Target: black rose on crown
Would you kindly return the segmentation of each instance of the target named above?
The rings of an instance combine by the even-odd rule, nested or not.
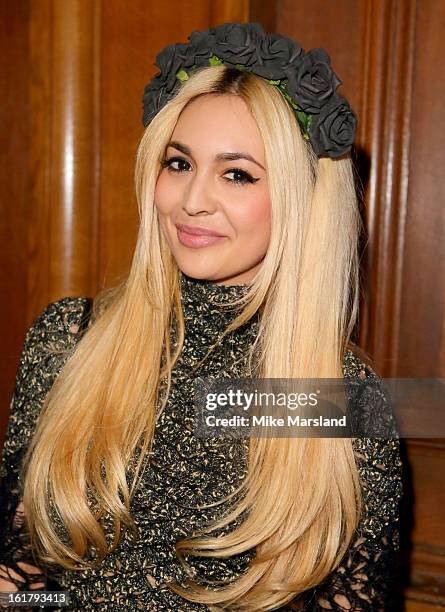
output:
[[[170,45],[164,48],[156,57],[156,63],[160,71],[144,89],[143,102],[144,113],[143,118],[144,125],[148,125],[149,122],[173,95],[180,85],[176,77],[176,73],[187,63],[187,67],[193,66],[195,57],[189,56],[188,60],[186,63],[187,53],[189,50],[189,45],[179,43]]]
[[[204,31],[193,31],[186,44],[180,43],[168,45],[156,56],[156,63],[160,70],[145,87],[143,99],[143,125],[147,125],[162,107],[173,97],[183,81],[197,68],[217,64],[222,64],[251,72],[266,79],[280,90],[292,107],[305,139],[309,140],[316,154],[320,157],[327,156],[336,158],[350,151],[354,141],[357,119],[347,101],[334,92],[341,82],[332,70],[329,55],[322,49],[314,49],[306,53],[296,41],[274,33],[266,34],[259,23],[226,23],[220,26]]]
[[[160,69],[160,74],[164,76],[165,88],[166,93],[171,93],[177,84],[176,74],[183,65],[187,50],[187,45],[179,43],[180,44],[171,45],[167,46],[164,50],[159,53],[156,58],[156,63]]]
[[[261,59],[252,69],[254,73],[267,79],[274,80],[283,79],[287,78],[289,72],[295,71],[302,61],[303,49],[293,40],[276,34],[272,34],[262,40],[259,55]]]
[[[353,143],[357,123],[357,119],[348,102],[343,98],[335,94],[323,108],[310,128],[310,139],[315,152],[319,156],[327,154],[329,156],[335,158],[344,154],[344,151],[349,149]]]
[[[163,95],[165,88],[165,78],[156,75],[149,84],[144,88],[143,103],[143,125],[145,126],[149,124],[152,119],[160,110],[167,100],[165,94]]]
[[[189,41],[182,66],[186,70],[194,66],[200,67],[209,65],[209,60],[213,53],[212,49],[215,47],[215,35],[206,32],[194,31],[189,37]]]
[[[234,66],[238,64],[248,67],[255,65],[259,61],[258,48],[265,35],[263,28],[257,23],[242,24],[230,23],[224,26],[212,29],[215,37],[214,54],[228,64]]]
[[[296,70],[292,69],[288,71],[287,91],[301,108],[308,113],[317,114],[341,83],[331,68],[329,55],[322,49],[313,49],[305,54]]]

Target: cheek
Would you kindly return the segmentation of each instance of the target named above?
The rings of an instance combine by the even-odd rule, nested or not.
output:
[[[244,201],[243,205],[234,210],[232,218],[232,223],[239,235],[248,236],[252,236],[252,231],[257,238],[268,234],[270,230],[271,210],[271,204],[268,192],[254,195],[254,194]]]
[[[157,180],[154,192],[154,199],[155,205],[160,214],[166,215],[174,209],[174,204],[176,200],[175,185],[164,172],[161,172]]]

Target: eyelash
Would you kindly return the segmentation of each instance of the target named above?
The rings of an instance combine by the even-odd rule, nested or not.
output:
[[[225,180],[237,186],[256,183],[260,178],[255,178],[245,171],[239,168],[231,168],[226,171],[226,173],[230,172],[237,173],[243,178],[237,180],[224,177]],[[170,165],[175,161],[182,162],[189,164],[189,162],[183,158],[179,157],[172,157],[162,161],[161,167],[163,168],[167,167],[168,171],[175,173],[180,173],[185,170],[181,170],[175,169]]]

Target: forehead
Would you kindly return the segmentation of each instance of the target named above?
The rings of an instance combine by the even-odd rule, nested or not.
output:
[[[256,123],[245,102],[239,96],[226,94],[222,95],[206,94],[191,101],[182,111],[170,139],[180,141],[188,146],[193,150],[207,151],[211,153],[225,151],[248,150],[264,160],[264,148],[262,136]]]

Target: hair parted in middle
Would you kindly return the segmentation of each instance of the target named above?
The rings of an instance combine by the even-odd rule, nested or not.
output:
[[[44,402],[43,412],[27,455],[24,502],[33,547],[44,561],[73,569],[91,567],[115,549],[127,527],[136,538],[139,533],[129,511],[132,494],[140,481],[142,460],[152,445],[157,415],[156,407],[162,380],[168,381],[163,409],[170,389],[172,368],[182,349],[184,326],[180,296],[180,272],[158,223],[154,193],[165,150],[182,110],[200,95],[236,95],[243,99],[256,121],[264,142],[271,207],[271,239],[263,264],[240,303],[245,305],[226,331],[240,327],[261,308],[260,330],[251,351],[251,375],[266,378],[341,378],[343,359],[357,315],[358,295],[357,239],[361,226],[350,154],[338,159],[318,158],[302,136],[291,109],[280,93],[259,76],[221,65],[199,69],[158,113],[144,131],[137,154],[135,181],[141,223],[131,267],[126,281],[97,295],[93,307],[94,321],[58,375]],[[361,488],[350,438],[251,438],[248,473],[242,485],[243,497],[227,516],[201,534],[177,542],[177,554],[185,565],[184,554],[224,558],[256,547],[256,555],[246,573],[228,585],[209,590],[190,580],[187,589],[170,582],[169,587],[190,601],[206,603],[211,609],[264,610],[285,604],[322,581],[338,565],[350,542],[362,511]],[[226,535],[212,538],[210,532],[248,511],[241,525]],[[107,513],[114,519],[115,541],[108,543],[100,519]],[[169,342],[173,312],[178,322],[178,341],[174,351]],[[126,476],[126,467],[134,460],[137,447],[141,449],[130,488]],[[51,515],[51,503],[64,527],[59,531]],[[98,555],[86,560],[90,545]]]

